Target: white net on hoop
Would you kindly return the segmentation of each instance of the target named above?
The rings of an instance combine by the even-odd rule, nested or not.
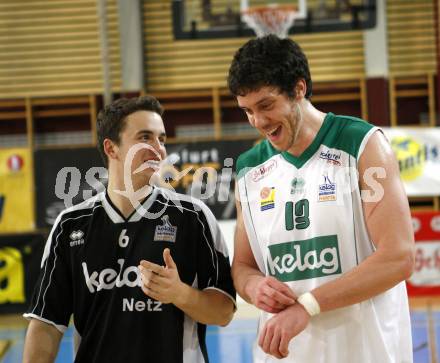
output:
[[[281,38],[287,38],[289,30],[294,23],[296,12],[296,8],[292,6],[285,6],[274,4],[264,6],[252,7],[242,10],[241,15],[242,20],[251,28],[255,31],[258,38],[270,34],[275,34]]]

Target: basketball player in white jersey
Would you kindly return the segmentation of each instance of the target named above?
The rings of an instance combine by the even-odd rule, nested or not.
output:
[[[414,244],[408,202],[400,180],[398,166],[390,146],[379,129],[360,119],[321,112],[311,104],[312,85],[307,58],[295,42],[271,35],[249,41],[237,51],[230,67],[228,81],[230,90],[247,116],[251,125],[266,139],[239,157],[237,164],[237,221],[233,267],[233,277],[236,290],[247,301],[262,309],[254,355],[254,362],[337,363],[393,363],[412,362],[412,348],[408,302],[404,280],[412,274],[414,260]]]

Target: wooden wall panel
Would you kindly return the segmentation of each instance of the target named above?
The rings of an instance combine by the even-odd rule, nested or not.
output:
[[[18,97],[102,93],[102,76],[97,7],[95,0],[28,0],[24,1],[4,0],[0,4],[0,72],[0,98],[11,98]],[[113,89],[120,89],[121,81],[118,20],[116,0],[108,0],[108,33]]]
[[[405,76],[432,73],[436,73],[437,66],[436,59],[436,48],[434,18],[434,5],[433,0],[387,0],[388,47],[389,53],[390,76]]]

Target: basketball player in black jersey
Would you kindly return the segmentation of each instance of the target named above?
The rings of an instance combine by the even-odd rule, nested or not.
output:
[[[210,211],[201,201],[151,185],[150,180],[166,156],[165,144],[166,138],[161,105],[154,97],[145,96],[131,99],[118,99],[98,114],[98,131],[99,149],[108,167],[108,185],[107,190],[80,204],[65,210],[58,217],[49,236],[42,259],[40,275],[29,310],[24,316],[30,320],[25,343],[23,362],[51,362],[55,360],[61,338],[72,316],[75,330],[80,339],[75,362],[174,363],[189,363],[208,362],[205,340],[206,324],[225,325],[231,320],[235,307],[235,293],[231,277],[227,250],[216,220]]]

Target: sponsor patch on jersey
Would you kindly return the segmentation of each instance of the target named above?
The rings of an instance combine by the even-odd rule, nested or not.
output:
[[[333,183],[328,176],[329,175],[323,175],[324,179],[324,183],[323,184],[319,184],[318,197],[318,202],[335,201],[336,201],[337,197],[337,192],[336,183]]]
[[[71,241],[70,242],[70,247],[78,246],[84,244],[84,238],[83,240],[84,233],[80,230],[76,231],[72,231],[69,237],[70,237]]]
[[[260,207],[261,211],[272,209],[275,207],[275,189],[274,187],[268,188],[270,187],[264,187],[260,192],[260,199],[261,197],[260,203]]]
[[[277,168],[277,161],[272,159],[267,162],[256,168],[251,172],[251,176],[253,181],[256,182],[264,178],[270,174],[271,172]]]
[[[158,241],[175,242],[176,238],[177,231],[177,227],[172,225],[170,221],[169,220],[169,215],[165,215],[161,217],[161,219],[163,224],[161,225],[156,226],[154,237],[154,241]]]
[[[300,194],[304,193],[305,189],[305,181],[303,178],[299,177],[296,177],[292,179],[291,184],[291,190],[290,194],[292,195],[296,194]]]
[[[322,152],[321,150],[319,158],[324,160],[329,164],[337,165],[341,165],[341,152],[338,152],[332,151],[329,149],[323,151]]]
[[[341,269],[340,256],[337,235],[331,235],[329,236],[322,236],[306,240],[287,242],[268,246],[269,252],[268,254],[267,265],[269,275],[275,277],[279,280],[284,282],[302,280],[339,274],[341,273]]]

